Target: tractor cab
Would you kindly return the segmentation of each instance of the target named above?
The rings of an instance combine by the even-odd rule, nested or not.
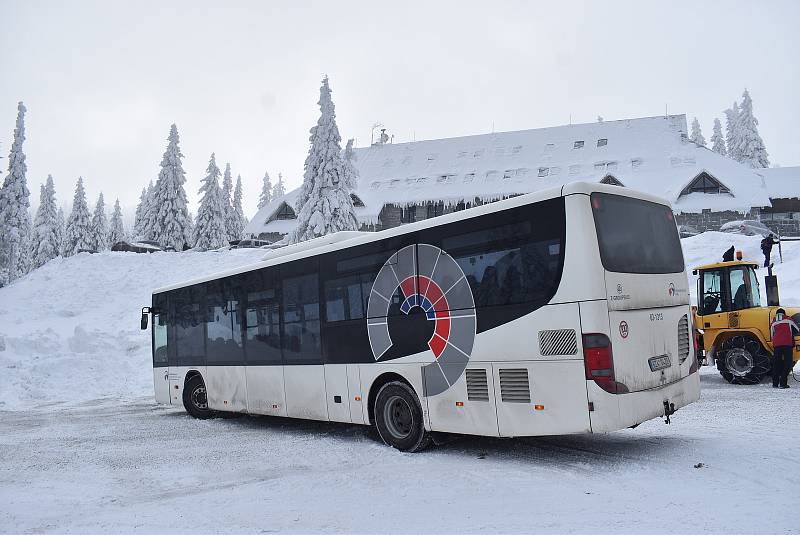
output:
[[[703,316],[719,314],[761,307],[759,285],[756,274],[758,263],[745,261],[731,261],[706,265],[695,268],[694,272],[698,275],[697,286],[697,316]]]

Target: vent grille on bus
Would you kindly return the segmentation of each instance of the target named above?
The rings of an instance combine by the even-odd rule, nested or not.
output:
[[[466,369],[466,376],[467,398],[470,401],[489,401],[488,389],[487,372],[483,369]]]
[[[576,333],[574,329],[560,329],[558,330],[544,330],[539,332],[539,336],[540,354],[544,356],[563,355],[574,355],[578,353]]]
[[[678,326],[678,350],[679,362],[682,363],[688,358],[690,350],[690,335],[688,325],[688,316],[684,315],[679,321]]]
[[[530,403],[530,392],[528,376],[528,370],[524,368],[520,369],[500,369],[499,373],[501,392],[501,398],[503,402],[522,403]]]

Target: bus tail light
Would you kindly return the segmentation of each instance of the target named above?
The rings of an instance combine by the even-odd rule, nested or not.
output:
[[[613,357],[611,342],[605,334],[593,333],[583,334],[583,347],[586,377],[587,380],[592,380],[604,390],[610,393],[623,393],[628,391],[627,387],[620,383],[616,382],[614,374]]]

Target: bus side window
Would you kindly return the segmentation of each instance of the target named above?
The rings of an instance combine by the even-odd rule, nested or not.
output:
[[[282,282],[283,335],[282,340],[283,355],[285,363],[321,364],[320,320],[319,311],[319,278],[317,272],[307,275],[285,278]]]
[[[154,307],[156,312],[153,316],[153,363],[154,367],[168,366],[168,303],[166,295],[162,294],[156,296],[154,300]]]

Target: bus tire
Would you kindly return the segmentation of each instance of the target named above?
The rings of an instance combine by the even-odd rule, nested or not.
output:
[[[417,396],[413,389],[405,383],[398,381],[393,381],[382,386],[377,395],[374,408],[375,424],[378,434],[384,443],[401,451],[410,452],[421,451],[429,445],[431,440],[430,434],[425,430],[422,410]]]
[[[215,417],[215,412],[208,408],[206,389],[202,376],[195,375],[187,380],[183,392],[183,404],[188,414],[197,419],[208,419]]]
[[[763,377],[771,373],[771,363],[769,355],[757,339],[749,335],[742,334],[730,338],[723,342],[716,353],[716,361],[718,370],[723,378],[731,384],[744,385],[758,384]]]

